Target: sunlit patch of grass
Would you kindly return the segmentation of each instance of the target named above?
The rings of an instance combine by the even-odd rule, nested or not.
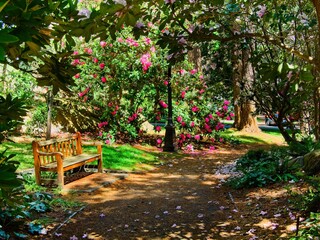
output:
[[[280,132],[273,131],[267,132],[262,131],[258,133],[250,133],[246,132],[238,131],[235,129],[228,129],[220,134],[223,136],[227,138],[231,138],[231,137],[235,138],[241,142],[239,143],[252,144],[256,143],[265,144],[283,144],[284,140]]]
[[[7,148],[6,155],[15,154],[16,156],[12,159],[19,162],[20,162],[20,164],[18,170],[32,168],[34,167],[34,162],[33,158],[32,145],[27,143],[19,143],[7,142],[0,144],[0,152],[4,151]]]
[[[103,145],[103,164],[104,168],[108,169],[121,170],[130,171],[135,170],[139,170],[139,165],[146,169],[146,164],[155,164],[158,160],[156,154],[137,149],[132,146],[128,145],[115,146],[109,146]],[[90,151],[94,151],[94,148],[90,147]]]

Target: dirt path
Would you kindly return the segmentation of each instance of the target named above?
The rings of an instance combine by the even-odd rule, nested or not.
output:
[[[237,148],[227,149],[221,148],[215,151],[204,151],[180,156],[172,155],[165,160],[163,165],[150,172],[143,174],[130,174],[125,180],[119,181],[108,187],[102,188],[90,194],[74,194],[68,197],[80,200],[87,203],[86,207],[55,233],[51,232],[44,239],[277,239],[281,236],[286,239],[287,233],[294,229],[295,221],[290,219],[293,213],[285,207],[286,203],[286,193],[281,186],[273,186],[269,188],[244,190],[232,190],[223,184],[227,165],[245,153],[249,148],[242,146]]]

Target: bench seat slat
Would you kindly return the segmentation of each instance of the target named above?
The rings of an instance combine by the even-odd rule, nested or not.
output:
[[[90,162],[97,160],[100,156],[99,154],[90,154],[84,153],[82,154],[65,158],[63,161],[63,168],[66,169],[72,166],[80,164],[79,166],[83,165]],[[40,166],[42,170],[55,169],[57,168],[57,163],[55,162],[51,162],[51,163],[44,165]]]

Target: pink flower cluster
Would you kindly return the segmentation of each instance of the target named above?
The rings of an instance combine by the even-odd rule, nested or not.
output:
[[[160,132],[161,130],[161,126],[156,126],[155,129],[156,132]]]
[[[138,114],[137,113],[133,113],[128,119],[128,123],[130,123],[137,119],[138,118]]]
[[[161,107],[166,108],[169,106],[162,100],[160,100],[159,103]]]
[[[99,122],[98,127],[101,128],[105,126],[108,125],[108,122],[106,121],[100,123]]]
[[[142,68],[144,73],[147,72],[148,69],[150,68],[152,64],[150,60],[151,59],[151,55],[148,53],[145,54],[144,53],[140,59],[141,65],[142,63]]]
[[[81,97],[85,96],[89,91],[91,89],[88,87],[82,92],[78,93],[78,96]]]
[[[137,42],[133,39],[132,38],[128,38],[127,40],[126,38],[126,41],[129,45],[130,46],[138,47],[139,46],[138,42]]]

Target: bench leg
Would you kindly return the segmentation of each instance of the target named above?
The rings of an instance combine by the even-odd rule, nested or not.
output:
[[[35,180],[37,185],[41,185],[41,173],[39,169],[35,168]]]
[[[103,172],[103,168],[102,159],[101,157],[99,160],[98,158],[98,172],[101,173]]]
[[[63,188],[64,184],[64,177],[63,164],[62,160],[60,156],[57,156],[57,170],[58,180],[57,178],[58,182],[58,185]]]
[[[103,160],[102,155],[103,155],[102,153],[102,149],[101,145],[98,145],[97,147],[97,151],[100,155],[100,158],[98,160],[98,172],[101,173],[103,172],[103,162],[102,158]]]

